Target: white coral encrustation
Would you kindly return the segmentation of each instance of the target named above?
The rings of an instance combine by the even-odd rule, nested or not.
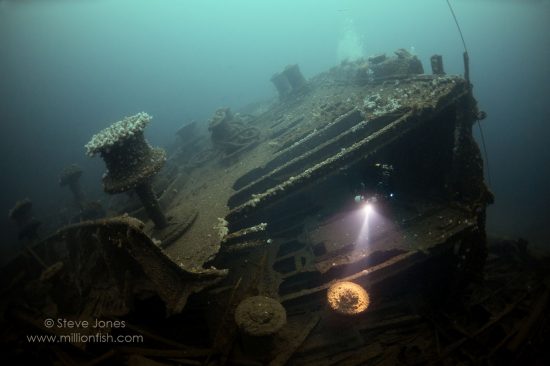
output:
[[[132,116],[128,116],[106,128],[94,135],[89,142],[85,145],[86,153],[89,156],[93,156],[104,150],[107,151],[113,146],[122,141],[133,136],[137,133],[141,132],[151,120],[153,117],[143,111]]]
[[[217,218],[217,224],[213,226],[213,229],[216,230],[218,236],[221,241],[229,232],[228,226],[228,222],[223,218]]]

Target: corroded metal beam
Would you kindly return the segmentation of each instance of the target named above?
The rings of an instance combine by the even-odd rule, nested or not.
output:
[[[240,189],[252,183],[264,175],[298,156],[302,155],[323,143],[328,139],[338,135],[351,128],[363,120],[363,117],[359,110],[353,108],[319,130],[314,131],[285,149],[281,151],[271,160],[263,166],[253,170],[239,178],[234,185],[234,189]]]
[[[310,147],[311,143],[303,143],[308,146],[306,150],[302,155],[294,156],[289,156],[290,161],[283,163],[267,174],[238,191],[229,199],[228,203],[230,207],[234,207],[238,204],[244,203],[254,195],[265,191],[273,186],[273,182],[279,181],[283,178],[302,171],[323,160],[340,152],[344,147],[352,145],[355,142],[368,136],[384,127],[395,120],[394,116],[385,115],[368,121],[359,121],[354,125],[343,132],[333,137],[318,143]],[[351,119],[348,115],[347,119]]]
[[[368,158],[381,149],[401,138],[409,132],[427,123],[437,116],[442,110],[454,104],[460,99],[468,95],[467,89],[463,88],[462,83],[455,83],[446,95],[420,107],[412,109],[394,121],[375,132],[349,146],[341,148],[338,152],[323,161],[316,163],[300,173],[290,177],[283,182],[267,189],[261,193],[253,194],[250,199],[232,210],[226,217],[227,221],[233,225],[238,222],[245,219],[255,211],[266,208],[275,202],[300,190],[314,182],[325,178]]]

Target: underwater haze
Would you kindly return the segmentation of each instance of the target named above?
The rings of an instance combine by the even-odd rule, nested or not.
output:
[[[58,186],[58,175],[66,165],[77,162],[84,170],[82,184],[89,198],[104,199],[101,183],[104,165],[100,158],[89,159],[83,147],[95,133],[125,116],[145,111],[154,117],[145,134],[153,145],[166,146],[172,144],[176,129],[192,120],[206,121],[218,107],[227,106],[235,110],[251,103],[276,98],[276,91],[270,81],[271,74],[297,62],[307,79],[343,61],[404,48],[416,53],[429,73],[429,56],[442,54],[447,74],[463,74],[462,42],[445,0],[395,1],[290,0],[178,1],[160,0],[18,1],[0,0],[0,99],[2,186],[0,206],[5,215],[2,221],[3,253],[15,242],[15,229],[6,214],[18,199],[29,197],[33,202],[34,215],[39,219],[56,214],[70,198],[69,191]],[[550,119],[550,3],[546,1],[457,1],[452,2],[468,47],[475,98],[488,117],[482,124],[490,166],[490,187],[495,195],[495,204],[488,209],[488,233],[496,235],[526,238],[537,244],[547,243],[550,236]]]

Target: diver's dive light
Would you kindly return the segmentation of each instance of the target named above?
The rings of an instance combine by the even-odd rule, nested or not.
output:
[[[374,206],[378,201],[378,197],[374,196],[367,198],[365,196],[361,195],[355,195],[354,200],[357,204],[361,204],[362,206],[361,208],[363,213],[368,216],[373,210]]]
[[[367,203],[364,204],[362,208],[364,214],[366,215],[370,214],[370,213],[372,210],[373,209],[372,204],[367,202]]]

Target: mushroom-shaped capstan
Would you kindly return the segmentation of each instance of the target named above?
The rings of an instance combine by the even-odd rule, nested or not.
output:
[[[34,240],[37,236],[37,231],[42,222],[37,220],[32,217],[32,202],[27,198],[24,199],[16,202],[15,206],[10,210],[9,214],[9,218],[15,222],[16,222],[18,229],[18,237],[20,240],[25,239]]]
[[[72,192],[73,196],[75,202],[78,207],[82,208],[85,200],[84,195],[81,188],[79,180],[82,174],[81,168],[77,164],[72,164],[64,169],[59,179],[59,185],[62,187],[67,185]]]
[[[362,313],[368,308],[370,301],[369,295],[365,289],[359,285],[352,282],[342,281],[334,284],[328,289],[327,296],[329,307],[336,312],[343,315],[354,315]]]
[[[80,167],[79,166],[75,164],[70,164],[72,165],[66,167],[61,174],[59,180],[59,185],[62,186],[70,185],[76,183],[82,175],[82,171]]]
[[[19,224],[30,220],[31,216],[32,202],[27,198],[16,202],[15,206],[9,211],[9,218]]]
[[[132,116],[128,116],[106,128],[93,136],[91,140],[85,145],[87,155],[92,157],[98,153],[108,152],[110,148],[121,143],[125,140],[132,138],[137,134],[142,133],[147,124],[151,121],[152,117],[143,111]]]
[[[151,179],[160,171],[166,160],[166,155],[163,149],[151,147],[144,137],[143,130],[153,117],[143,112],[126,118],[114,123],[109,127],[94,135],[85,147],[89,156],[93,156],[99,153],[107,166],[107,171],[103,178],[103,185],[104,191],[111,194],[125,192],[134,189],[140,198],[148,215],[159,229],[167,226],[167,220],[161,211],[157,200],[151,187]]]
[[[267,336],[272,335],[279,331],[286,322],[286,312],[283,306],[277,300],[263,296],[253,296],[242,301],[237,307],[235,313],[235,320],[240,329],[248,335],[255,336]]]
[[[220,108],[216,111],[214,115],[209,121],[209,130],[215,130],[219,128],[219,126],[232,120],[233,118],[233,114],[230,109],[231,108],[225,107],[227,108]]]
[[[184,140],[188,140],[193,137],[194,137],[197,124],[197,122],[195,121],[190,121],[192,122],[186,124],[181,127],[176,131],[176,135],[177,135]]]

